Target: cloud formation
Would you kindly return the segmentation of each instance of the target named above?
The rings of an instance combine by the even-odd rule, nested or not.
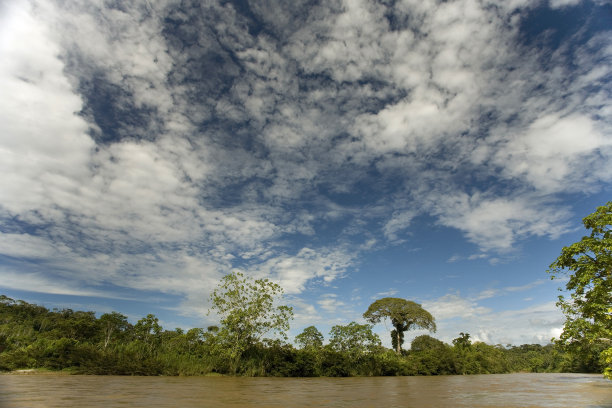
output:
[[[491,307],[483,306],[482,302],[489,298],[504,302],[504,296],[516,297],[518,293],[525,292],[544,283],[540,280],[520,287],[508,287],[500,289],[486,290],[472,297],[463,296],[459,293],[449,293],[439,298],[423,302],[423,306],[435,316],[440,330],[435,336],[449,343],[462,332],[470,333],[473,341],[480,341],[492,344],[548,344],[554,337],[558,337],[561,332],[564,322],[564,317],[553,302],[535,303],[530,298],[518,303],[514,308],[503,310],[495,310]],[[422,333],[415,333],[413,337]]]
[[[480,251],[478,258],[509,252],[529,236],[555,238],[570,230],[571,208],[558,197],[602,191],[612,182],[612,128],[610,100],[612,45],[608,31],[588,32],[579,28],[555,46],[553,31],[526,35],[525,20],[538,8],[560,13],[578,2],[557,0],[548,7],[525,1],[367,1],[297,2],[293,8],[270,0],[251,4],[224,2],[139,1],[112,5],[105,2],[33,0],[1,6],[0,121],[0,247],[12,288],[28,289],[28,276],[42,268],[72,286],[66,291],[95,290],[105,284],[179,294],[192,302],[232,268],[275,279],[296,297],[313,285],[328,285],[358,268],[363,255],[378,248],[409,242],[412,226],[420,216],[431,217],[436,225],[457,229]],[[318,300],[320,308],[331,310],[342,303],[330,296]],[[460,302],[462,310],[484,313],[469,303]]]

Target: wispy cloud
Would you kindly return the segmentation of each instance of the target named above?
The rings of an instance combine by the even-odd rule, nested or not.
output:
[[[423,302],[423,306],[437,318],[438,332],[435,336],[449,343],[452,339],[458,337],[459,332],[469,332],[475,341],[481,341],[491,344],[530,344],[534,343],[545,344],[550,343],[551,339],[559,335],[564,322],[563,316],[553,302],[538,304],[514,310],[496,311],[479,305],[478,300],[463,297],[459,294],[447,294],[439,299]]]
[[[272,277],[296,297],[314,285],[329,285],[357,268],[364,253],[408,241],[420,216],[431,217],[433,225],[457,229],[481,251],[467,259],[494,259],[512,252],[528,236],[555,238],[570,230],[571,209],[558,199],[563,195],[598,191],[612,182],[610,85],[612,46],[608,33],[594,34],[578,48],[579,32],[553,51],[527,46],[522,40],[521,13],[528,13],[531,2],[480,3],[469,0],[446,2],[404,0],[389,4],[364,1],[297,2],[292,7],[265,2],[239,6],[229,2],[186,5],[176,1],[151,2],[144,0],[115,6],[85,1],[34,0],[1,6],[0,79],[0,102],[0,253],[25,269],[41,264],[89,294],[108,281],[123,287],[182,294],[190,307],[226,273],[235,268],[256,276]],[[445,317],[456,307],[473,316],[487,312],[473,301],[449,295],[434,307]],[[331,296],[320,299],[319,306],[330,313],[343,304]],[[570,7],[574,2],[558,0],[551,7]]]
[[[395,295],[399,292],[397,291],[399,290],[391,289],[390,290],[379,292],[370,297],[372,298],[370,299],[377,299],[383,297],[390,297]]]
[[[106,299],[133,300],[137,299],[126,295],[122,295],[114,291],[100,289],[98,290],[82,285],[82,283],[56,276],[52,276],[47,273],[41,271],[37,272],[25,272],[22,270],[14,270],[8,267],[3,266],[0,270],[2,277],[2,285],[4,288],[31,292],[85,297],[90,297]]]
[[[347,268],[355,263],[354,257],[342,249],[332,250],[321,250],[317,251],[309,248],[302,248],[297,254],[292,255],[273,252],[268,260],[261,262],[257,262],[247,269],[256,276],[270,277],[278,282],[288,294],[297,294],[303,292],[308,284],[327,285],[339,278],[346,272]]]
[[[569,226],[563,221],[569,217],[566,209],[555,207],[553,203],[541,202],[541,199],[528,196],[506,197],[504,198],[477,194],[469,195],[464,192],[457,195],[440,195],[433,203],[434,207],[433,211],[437,213],[441,224],[457,228],[465,232],[468,239],[477,244],[484,251],[492,250],[507,251],[513,248],[517,240],[527,236],[548,236],[554,238],[569,230]],[[543,211],[546,206],[554,210]]]
[[[324,311],[330,314],[337,314],[339,308],[342,308],[346,306],[344,302],[338,299],[336,294],[331,293],[329,294],[325,294],[320,297],[317,303]]]
[[[471,261],[476,260],[485,259],[489,258],[489,255],[485,253],[476,253],[478,254],[473,254],[468,256],[464,256],[457,254],[454,255],[450,257],[447,261],[449,263],[453,263],[464,260],[469,260]]]

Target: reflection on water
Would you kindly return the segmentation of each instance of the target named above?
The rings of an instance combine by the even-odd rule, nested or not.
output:
[[[0,408],[22,407],[251,407],[458,407],[593,407],[612,408],[612,382],[605,380],[599,375],[571,374],[508,374],[500,375],[421,377],[328,378],[246,378],[224,377],[128,377],[106,376],[26,375],[0,375]]]

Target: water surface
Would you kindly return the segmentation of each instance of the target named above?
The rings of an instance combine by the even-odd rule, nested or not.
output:
[[[315,378],[247,378],[225,377],[129,377],[107,376],[31,375],[0,375],[0,408],[42,407],[216,407],[412,407],[416,408],[465,407],[525,407],[612,408],[612,382],[604,379],[599,375],[577,374],[507,374],[497,375],[418,377]]]

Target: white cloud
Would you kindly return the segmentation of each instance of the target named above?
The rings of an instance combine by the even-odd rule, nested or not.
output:
[[[601,34],[579,49],[544,56],[518,45],[519,7],[529,7],[526,1],[503,2],[494,7],[472,0],[449,2],[403,0],[388,6],[360,0],[319,4],[301,13],[283,5],[268,15],[263,3],[251,7],[271,28],[251,36],[247,19],[230,4],[207,3],[202,13],[183,13],[174,1],[152,2],[142,0],[113,9],[102,2],[61,2],[35,0],[2,6],[0,45],[0,94],[0,140],[0,216],[8,222],[28,224],[0,234],[0,251],[7,256],[35,259],[67,279],[76,279],[82,287],[113,281],[118,285],[183,294],[195,311],[203,305],[197,297],[211,288],[221,275],[237,265],[251,274],[272,277],[291,294],[301,294],[313,284],[329,285],[350,272],[363,252],[403,240],[418,215],[433,215],[439,224],[460,230],[482,250],[468,259],[493,258],[491,253],[512,251],[525,236],[557,237],[566,231],[570,212],[554,198],[559,194],[596,191],[611,180],[610,104],[606,81],[612,69],[602,62],[612,54],[609,38]],[[436,306],[447,316],[455,305],[470,315],[485,313],[475,302],[449,297]],[[346,222],[335,245],[315,244],[321,224]],[[101,121],[95,102],[103,104],[112,126]],[[329,297],[321,299],[328,311],[341,305]],[[358,199],[358,204],[340,204],[335,195]],[[570,54],[579,68],[567,70],[564,58]],[[397,27],[392,27],[384,13],[395,12]],[[553,8],[570,4],[568,0],[552,2]],[[365,183],[373,188],[365,194],[358,188]],[[348,238],[360,237],[359,244],[348,244]]]
[[[493,314],[489,316],[482,316],[478,325],[474,325],[472,329],[474,333],[473,338],[477,341],[483,341],[492,344],[531,344],[535,343],[544,344],[550,343],[552,338],[559,334],[564,322],[564,317],[555,305],[554,302],[550,302],[518,310],[511,310]],[[508,328],[512,328],[511,332]]]
[[[436,319],[441,321],[456,318],[468,318],[489,313],[491,309],[479,306],[475,301],[464,298],[457,294],[448,294],[434,301],[429,301],[423,302],[423,307],[431,313]]]
[[[567,218],[567,212],[551,203],[541,202],[529,196],[512,198],[490,198],[477,194],[472,196],[462,193],[458,195],[446,195],[438,197],[432,204],[441,224],[462,230],[471,241],[477,244],[483,250],[507,251],[513,249],[516,241],[528,235],[545,236],[555,238],[568,230],[568,226],[562,221]]]
[[[396,212],[386,223],[383,229],[383,232],[386,238],[392,241],[397,240],[397,232],[407,229],[409,227],[412,220],[416,214],[411,211],[406,211],[402,212]]]
[[[306,290],[307,284],[315,282],[326,285],[343,276],[347,269],[354,261],[354,257],[342,249],[330,250],[315,250],[308,248],[302,248],[294,255],[276,253],[273,257],[250,268],[251,274],[269,277],[278,282],[287,294],[297,294]]]
[[[563,316],[553,301],[513,310],[497,311],[479,305],[478,301],[463,297],[459,294],[448,294],[440,298],[431,301],[423,302],[423,307],[431,313],[436,319],[438,330],[436,337],[448,343],[458,336],[460,332],[470,333],[474,341],[481,341],[491,344],[511,344],[515,345],[536,343],[548,345],[553,337],[558,336],[564,321]],[[479,299],[489,298],[486,296]]]
[[[212,152],[184,138],[194,128],[176,110],[184,107],[174,103],[176,89],[166,88],[166,77],[170,64],[159,28],[152,24],[133,24],[134,15],[105,9],[107,20],[95,18],[78,6],[59,12],[51,3],[41,2],[31,7],[9,7],[3,29],[0,70],[2,93],[11,96],[0,101],[0,168],[5,175],[0,181],[2,216],[21,220],[43,229],[36,235],[5,233],[0,236],[2,254],[14,257],[35,258],[84,287],[111,280],[120,286],[196,295],[213,287],[221,272],[228,270],[228,252],[265,250],[259,244],[277,235],[280,227],[269,221],[270,211],[263,206],[215,209],[201,203],[201,186],[214,170]],[[97,147],[87,132],[98,127],[77,113],[85,107],[82,98],[77,94],[75,77],[98,69],[110,75],[108,79],[131,91],[136,106],[154,106],[168,127],[155,130],[155,142],[127,140]],[[97,68],[87,65],[67,67],[62,56],[66,45],[83,53]],[[61,19],[67,20],[66,26],[56,26]]]
[[[133,297],[125,296],[109,291],[92,289],[86,286],[82,286],[81,282],[77,282],[60,278],[40,272],[25,272],[21,270],[17,271],[3,266],[0,270],[2,278],[2,287],[16,290],[43,293],[78,296],[87,296],[100,298],[130,300],[135,300]]]
[[[88,127],[86,122],[74,114],[82,108],[82,102],[63,74],[64,65],[58,57],[60,47],[49,38],[48,30],[28,13],[27,4],[19,3],[8,7],[5,11],[0,52],[2,59],[0,66],[0,93],[8,97],[0,98],[0,171],[4,175],[0,180],[0,189],[2,193],[2,206],[15,214],[39,209],[40,203],[54,200],[54,190],[68,195],[83,182],[83,173],[87,173],[94,143],[86,133]]]
[[[510,292],[517,292],[526,290],[531,289],[537,286],[542,285],[545,281],[541,279],[524,285],[518,286],[513,286],[504,288],[505,291]]]
[[[554,9],[559,8],[563,8],[573,6],[580,4],[580,0],[549,0],[549,3],[550,7]]]
[[[481,291],[475,298],[475,300],[480,300],[485,299],[492,298],[499,295],[500,291],[496,289],[488,289]]]
[[[338,299],[336,294],[325,294],[321,295],[317,303],[324,311],[330,314],[338,314],[338,309],[343,308],[347,305],[344,302]]]
[[[447,261],[448,263],[452,263],[464,260],[471,260],[469,261],[476,260],[485,259],[489,258],[489,255],[485,253],[476,253],[478,254],[473,254],[466,257],[458,254],[456,254],[450,257]]]
[[[389,290],[381,292],[379,292],[371,296],[371,299],[378,299],[382,297],[391,297],[397,294],[398,292],[398,290],[394,289],[389,289]]]
[[[569,182],[576,189],[590,190],[597,181],[611,179],[609,167],[600,155],[607,156],[611,154],[612,139],[604,137],[596,128],[595,122],[586,116],[575,114],[563,117],[557,114],[543,116],[535,120],[526,131],[512,137],[504,137],[505,145],[498,150],[493,159],[494,163],[503,167],[508,178],[523,178],[538,190],[545,192],[554,192],[566,190]]]
[[[446,261],[449,263],[453,263],[458,261],[462,259],[463,259],[463,257],[459,255],[456,254],[452,256]]]
[[[35,259],[40,258],[44,259],[52,256],[58,252],[67,252],[65,248],[58,248],[46,239],[28,234],[2,233],[0,236],[0,246],[3,255],[4,255],[16,258],[24,258]]]

